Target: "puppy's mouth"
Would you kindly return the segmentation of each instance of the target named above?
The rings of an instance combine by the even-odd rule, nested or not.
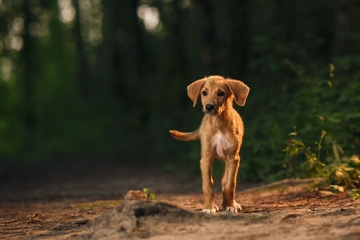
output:
[[[204,109],[203,113],[209,115],[217,115],[218,113],[214,111],[209,112],[205,110]]]

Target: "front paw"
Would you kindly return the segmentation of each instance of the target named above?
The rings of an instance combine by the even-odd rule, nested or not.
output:
[[[214,214],[219,211],[219,208],[215,203],[214,206],[212,209],[203,209],[202,211],[203,213]]]
[[[229,212],[232,213],[237,213],[243,210],[242,209],[242,208],[240,204],[236,203],[234,204],[232,205],[234,206],[223,206],[223,211]]]

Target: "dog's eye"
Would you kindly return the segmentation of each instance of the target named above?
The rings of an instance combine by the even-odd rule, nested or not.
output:
[[[220,96],[224,96],[225,94],[225,92],[221,91],[219,91],[217,95]]]
[[[207,95],[207,92],[206,91],[202,91],[202,95],[205,96]]]

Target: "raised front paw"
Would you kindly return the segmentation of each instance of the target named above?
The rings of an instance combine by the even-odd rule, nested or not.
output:
[[[237,212],[242,211],[242,209],[241,205],[235,202],[233,205],[234,206],[223,206],[223,211],[234,213],[239,213]]]
[[[202,209],[202,211],[203,213],[214,214],[219,211],[219,209],[217,205],[215,203],[214,206],[212,209]]]

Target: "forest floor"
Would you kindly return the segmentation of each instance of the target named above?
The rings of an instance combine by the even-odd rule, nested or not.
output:
[[[153,168],[124,166],[111,164],[86,164],[75,163],[52,166],[0,168],[0,239],[138,239],[142,238],[155,239],[301,239],[360,239],[360,200],[352,200],[343,193],[336,194],[329,192],[326,186],[319,185],[322,179],[286,180],[265,185],[238,184],[237,200],[242,206],[243,212],[236,214],[221,212],[211,215],[201,213],[202,202],[201,185],[201,177],[180,173],[167,174]],[[156,195],[157,201],[126,201],[122,198],[130,190],[141,190],[146,186]],[[217,203],[221,204],[220,184],[216,183]]]

